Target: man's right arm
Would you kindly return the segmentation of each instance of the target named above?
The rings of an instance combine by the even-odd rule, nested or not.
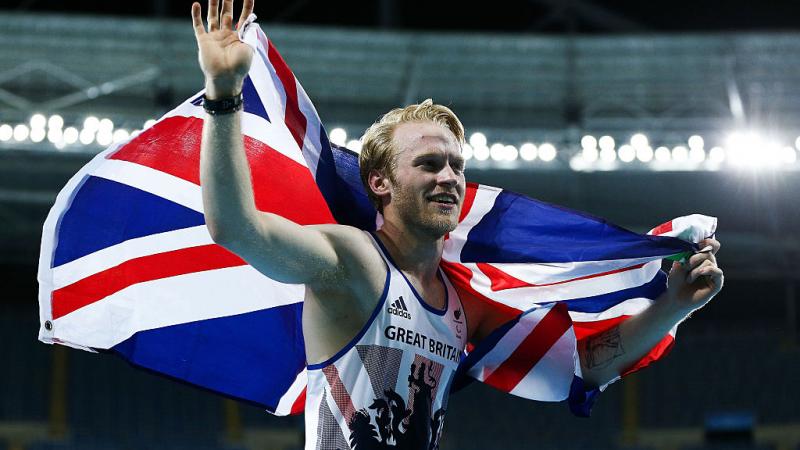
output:
[[[241,257],[258,270],[273,279],[286,283],[311,283],[331,279],[344,270],[331,238],[330,226],[302,226],[277,215],[258,211],[255,207],[249,168],[244,149],[241,128],[241,112],[215,115],[206,114],[201,144],[200,175],[206,224],[213,240]],[[209,0],[208,31],[203,27],[199,4],[192,5],[192,17],[199,49],[199,60],[206,79],[206,96],[212,100],[238,95],[252,59],[252,49],[239,40],[232,26],[232,0],[223,0],[222,9],[218,12],[218,0]],[[253,0],[247,0],[244,5],[239,24],[252,12]]]

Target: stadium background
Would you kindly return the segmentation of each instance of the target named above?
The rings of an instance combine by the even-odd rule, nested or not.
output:
[[[792,2],[613,2],[529,0],[466,8],[455,2],[356,2],[345,5],[300,0],[256,4],[262,25],[300,79],[334,138],[354,148],[362,131],[381,113],[397,105],[429,98],[450,105],[464,121],[470,141],[467,178],[595,214],[640,232],[675,216],[698,212],[719,217],[720,263],[726,273],[726,287],[716,300],[681,326],[673,352],[659,363],[610,387],[601,397],[590,420],[572,417],[564,404],[533,403],[474,386],[452,398],[442,448],[667,449],[736,448],[800,449],[800,363],[797,292],[800,218],[797,196],[800,191],[800,31]],[[0,377],[0,449],[296,449],[302,444],[302,418],[275,418],[254,408],[130,368],[117,358],[38,344],[36,267],[41,225],[58,191],[73,173],[107,144],[141,128],[202,87],[188,13],[190,2],[81,3],[27,0],[4,6],[0,15],[0,269],[3,291],[0,318],[3,368]]]

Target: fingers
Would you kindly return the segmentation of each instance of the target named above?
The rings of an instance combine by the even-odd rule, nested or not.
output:
[[[721,243],[713,238],[707,238],[702,241],[698,244],[701,249],[701,251],[709,246],[711,247],[711,253],[716,254],[721,247]]]
[[[254,0],[245,0],[243,6],[236,28],[240,29],[243,24],[249,16],[253,11],[254,5]]]
[[[208,26],[208,31],[211,32],[219,30],[219,0],[209,0],[208,5],[209,9],[208,10],[207,18]]]
[[[717,267],[716,263],[710,260],[704,260],[703,262],[689,272],[686,280],[689,284],[693,283],[701,276],[706,275],[710,275],[713,271],[721,270]]]
[[[192,20],[193,26],[195,33],[196,38],[206,33],[206,31],[203,25],[201,13],[201,5],[196,2],[192,4],[191,11]]]
[[[233,0],[223,0],[222,9],[222,20],[221,24],[224,29],[231,29],[233,20]]]

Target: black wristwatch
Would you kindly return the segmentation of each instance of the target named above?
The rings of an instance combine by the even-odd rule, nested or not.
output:
[[[242,109],[243,105],[243,96],[241,92],[237,95],[213,100],[207,98],[205,94],[203,96],[202,104],[205,111],[212,115],[222,115],[234,113]]]

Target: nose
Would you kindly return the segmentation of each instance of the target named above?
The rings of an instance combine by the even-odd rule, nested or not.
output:
[[[440,184],[450,186],[456,186],[459,180],[459,176],[449,163],[446,163],[442,168],[437,174],[437,183]]]

